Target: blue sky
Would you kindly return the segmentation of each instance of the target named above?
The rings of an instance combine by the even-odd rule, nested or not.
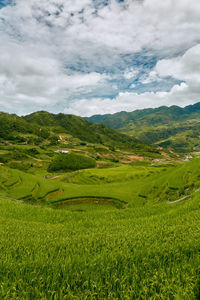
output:
[[[12,0],[0,0],[0,8],[4,7],[12,3]]]
[[[70,113],[85,116],[96,114],[113,113],[124,110],[131,111],[148,107],[157,107],[163,105],[178,105],[183,106],[200,101],[200,4],[198,0],[126,0],[122,1],[118,0],[28,0],[0,1],[0,110],[20,114],[25,114],[40,110]]]

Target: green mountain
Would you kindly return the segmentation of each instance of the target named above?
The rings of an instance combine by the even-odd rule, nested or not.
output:
[[[158,151],[133,137],[128,137],[125,135],[114,130],[103,124],[95,124],[81,117],[76,116],[72,115],[61,114],[54,114],[43,111],[40,112],[37,112],[27,116],[23,117],[23,119],[30,124],[35,124],[40,126],[44,126],[49,129],[57,133],[66,133],[71,135],[76,138],[80,139],[80,140],[92,143],[101,144],[111,147],[115,147],[121,149],[131,149],[137,152],[144,151],[154,151]]]
[[[136,110],[132,112],[125,112],[123,111],[118,113],[112,114],[99,115],[95,115],[86,119],[94,123],[102,123],[107,125],[110,127],[118,130],[131,122],[140,127],[143,126],[152,126],[163,125],[171,123],[171,122],[184,121],[192,119],[198,119],[200,116],[200,102],[193,105],[186,106],[184,109],[178,106],[173,106],[169,107],[163,106],[158,108],[152,109],[154,108],[140,110]]]
[[[105,124],[121,132],[134,137],[148,144],[156,144],[165,148],[172,148],[179,152],[200,151],[200,144],[199,140],[200,134],[199,132],[200,128],[200,103],[195,103],[197,104],[187,106],[183,108],[176,106],[167,107],[163,106],[158,108],[152,109],[137,110],[132,112],[122,112],[111,115],[99,115],[93,116],[87,119],[95,123],[100,123]]]
[[[40,126],[36,124],[28,124],[26,120],[14,114],[11,114],[0,112],[0,139],[13,140],[17,142],[22,142],[23,140],[22,134],[28,134],[33,135],[37,137],[44,138],[48,138],[49,134],[48,130],[45,129],[41,130]]]
[[[0,167],[2,164],[14,169],[18,169],[27,172],[34,172],[39,170],[45,174],[51,163],[54,163],[50,171],[62,169],[65,163],[65,169],[70,168],[82,169],[89,166],[106,167],[122,163],[131,163],[135,160],[144,158],[162,158],[161,152],[157,146],[148,145],[134,138],[121,133],[102,124],[94,124],[88,121],[83,118],[70,115],[59,114],[57,115],[46,112],[38,112],[25,117],[21,117],[5,113],[0,113]],[[57,158],[58,154],[66,153],[72,155],[67,157],[68,162],[63,161],[64,157]],[[73,157],[74,166],[69,165]]]

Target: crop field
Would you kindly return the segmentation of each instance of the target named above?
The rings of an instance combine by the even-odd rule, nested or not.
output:
[[[170,205],[166,203],[119,210],[113,207],[102,206],[98,210],[89,205],[88,209],[79,211],[59,210],[43,207],[27,205],[4,199],[0,200],[0,245],[1,249],[0,272],[0,299],[7,299],[199,299],[200,231],[200,207],[199,194],[195,193],[190,200]]]
[[[134,207],[139,205],[143,205],[147,203],[156,203],[162,201],[173,201],[185,196],[189,195],[200,187],[200,176],[199,172],[200,164],[200,159],[196,158],[186,163],[181,162],[175,163],[147,164],[141,165],[119,165],[111,168],[101,169],[89,169],[69,172],[50,174],[45,175],[37,173],[35,174],[26,173],[19,170],[9,168],[5,166],[1,166],[0,181],[0,195],[29,202],[49,205],[51,202],[60,201],[76,197],[110,197],[127,202],[129,207]]]
[[[28,172],[10,167],[5,164],[0,166],[0,299],[128,299],[200,299],[200,293],[200,182],[200,158],[195,158],[188,162],[176,161],[155,163],[145,162],[126,164],[117,163],[108,168],[95,168],[73,171],[49,173],[43,165]]]

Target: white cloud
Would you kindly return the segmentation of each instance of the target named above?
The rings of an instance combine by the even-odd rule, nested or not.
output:
[[[184,55],[171,59],[165,59],[158,62],[155,69],[160,76],[164,77],[169,76],[173,77],[177,79],[195,83],[200,83],[200,44],[199,44],[195,46],[186,51]]]
[[[193,104],[199,100],[199,93],[192,93],[186,83],[181,83],[180,85],[176,85],[168,92],[148,92],[140,94],[131,92],[125,92],[120,93],[116,98],[112,99],[107,98],[105,99],[99,98],[89,99],[82,99],[70,106],[64,112],[74,114],[85,116],[91,116],[97,114],[104,114],[117,112],[124,111],[132,111],[138,109],[153,107],[158,107],[164,105],[168,106],[171,105],[176,105],[183,106],[189,104]],[[189,98],[194,100],[188,100]]]
[[[134,84],[131,84],[130,88],[132,89],[136,87],[137,86],[133,83]]]
[[[60,99],[64,99],[67,93],[83,92],[89,88],[91,89],[100,83],[109,78],[109,76],[105,74],[101,74],[94,72],[87,74],[84,73],[70,72],[70,74],[63,72],[61,64],[56,60],[52,58],[35,56],[33,52],[31,55],[24,50],[23,47],[16,46],[15,44],[11,44],[6,47],[4,46],[0,46],[0,95],[2,99],[9,99],[10,105],[5,100],[5,108],[12,107],[12,104],[19,106],[34,104],[42,107],[47,105],[52,106]]]
[[[141,83],[144,84],[148,84],[153,82],[157,82],[161,81],[161,78],[160,78],[155,70],[153,70],[148,73],[150,74],[145,74],[144,76],[140,78]]]
[[[138,73],[139,75],[139,70],[135,68],[131,67],[133,68],[127,69],[124,73],[124,78],[126,79],[130,79],[135,80],[133,79],[137,78]]]
[[[200,0],[151,0],[137,1],[127,0],[120,2],[112,0],[105,6],[102,1],[84,0],[28,0],[15,0],[15,5],[3,7],[0,11],[0,109],[19,112],[41,109],[54,109],[55,105],[59,105],[60,109],[68,108],[75,113],[86,114],[82,109],[83,103],[87,104],[87,113],[113,112],[121,110],[130,110],[143,107],[177,103],[181,105],[199,100],[199,92],[200,70],[199,61],[200,46],[198,45],[200,28]],[[163,91],[155,93],[148,91],[138,94],[126,89],[126,80],[131,88],[137,89],[134,79],[140,79],[140,84],[148,85],[153,82],[159,82],[168,76],[186,83],[184,84],[176,85],[168,91],[163,87]],[[133,56],[138,57],[146,56],[161,57],[154,70],[148,69],[148,74],[143,70],[144,66],[141,61],[132,63]],[[113,101],[107,98],[112,92],[116,95]],[[145,74],[139,76],[142,69]],[[100,96],[105,93],[104,97]]]
[[[132,110],[153,107],[157,107],[163,105],[177,105],[182,106],[200,101],[200,43],[187,51],[181,56],[170,59],[159,60],[154,70],[150,72],[149,77],[144,83],[148,83],[155,80],[158,81],[165,77],[169,76],[182,82],[173,86],[169,91],[149,92],[141,93],[141,94],[134,92],[121,92],[115,99],[107,99],[95,98],[91,100],[84,99],[79,102],[79,106],[75,104],[65,111],[86,116],[90,116],[94,114],[100,114],[117,112],[122,111],[134,111]]]

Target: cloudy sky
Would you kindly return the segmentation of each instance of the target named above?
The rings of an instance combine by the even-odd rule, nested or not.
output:
[[[46,110],[52,112],[62,112],[85,116],[96,114],[112,113],[124,110],[129,111],[142,108],[176,104],[182,106],[200,101],[200,0],[47,0],[0,0],[0,111],[13,112],[20,115],[40,110]]]

